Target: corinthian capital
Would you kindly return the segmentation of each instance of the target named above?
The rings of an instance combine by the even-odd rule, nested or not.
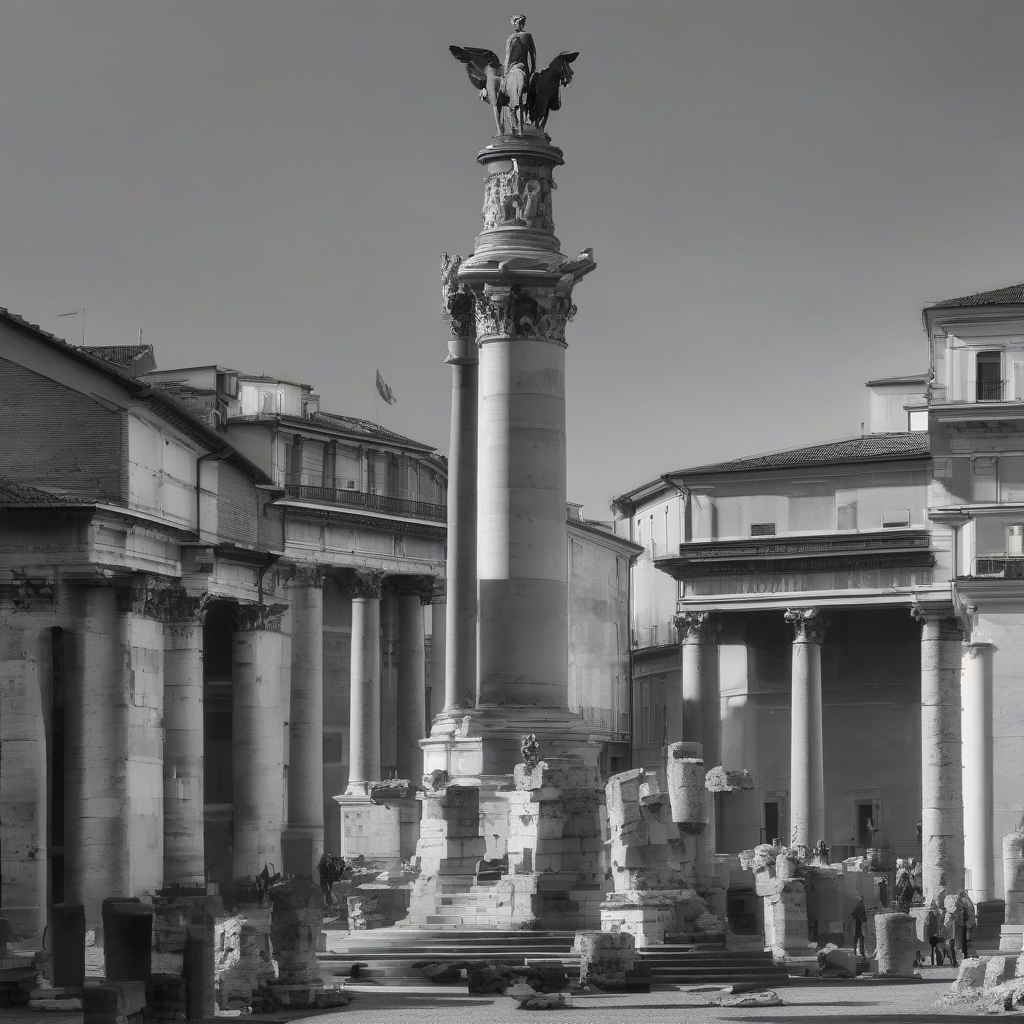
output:
[[[794,627],[794,643],[811,643],[819,645],[823,643],[825,630],[829,623],[821,616],[820,609],[814,608],[792,608],[786,610],[784,618]]]
[[[237,631],[242,632],[258,631],[263,632],[276,632],[280,631],[282,617],[288,606],[284,604],[239,604],[234,611]]]
[[[326,573],[325,567],[316,565],[305,565],[301,564],[291,567],[285,580],[286,586],[319,588],[323,583]]]
[[[708,611],[691,611],[677,614],[674,619],[680,642],[684,644],[702,644],[714,642],[720,627],[720,622]]]
[[[381,599],[383,588],[384,570],[361,568],[352,570],[339,578],[338,583],[344,594],[353,598],[360,598]]]

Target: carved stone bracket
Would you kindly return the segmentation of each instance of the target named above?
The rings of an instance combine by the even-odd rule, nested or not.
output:
[[[317,565],[298,564],[286,572],[284,582],[286,586],[318,588],[322,586],[326,575],[326,567]]]
[[[820,609],[814,608],[792,608],[785,611],[784,619],[794,627],[794,643],[809,643],[819,645],[823,644],[825,631],[829,624],[827,620],[821,616]]]
[[[534,338],[565,344],[565,325],[573,319],[577,310],[569,295],[541,294],[542,289],[525,287],[517,283],[506,287],[485,286],[476,303],[477,339],[505,337],[512,338]]]
[[[934,628],[930,631],[932,638],[945,641],[964,641],[964,631],[961,621],[952,614],[947,606],[934,609],[925,607],[919,604],[914,604],[910,610],[913,617],[927,629],[930,624]]]
[[[714,643],[721,628],[721,622],[708,611],[692,611],[677,614],[673,619],[678,633],[680,643],[689,644],[705,644]]]
[[[338,577],[338,584],[344,595],[355,598],[381,599],[383,590],[384,570],[361,568],[350,570]]]
[[[278,632],[281,627],[281,619],[288,606],[283,604],[239,604],[234,612],[236,624],[236,630],[240,632],[262,631],[269,632]]]

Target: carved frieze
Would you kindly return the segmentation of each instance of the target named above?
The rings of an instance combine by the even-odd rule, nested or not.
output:
[[[481,214],[485,231],[510,227],[520,227],[549,232],[554,232],[551,193],[556,186],[551,176],[550,167],[541,165],[525,165],[517,158],[512,158],[510,167],[489,175],[486,180],[484,206]]]
[[[674,621],[678,634],[680,642],[686,644],[705,644],[714,642],[720,629],[720,622],[708,611],[691,611],[681,613],[675,616]]]
[[[182,587],[149,577],[136,577],[127,586],[117,586],[117,605],[119,611],[162,622],[188,622],[200,620],[211,598],[208,593],[190,594]]]
[[[816,608],[791,608],[786,610],[784,617],[794,628],[794,643],[807,643],[821,645],[824,640],[825,631],[829,622],[821,616],[820,609]]]
[[[276,632],[280,631],[282,616],[289,606],[282,604],[267,605],[261,604],[239,604],[234,612],[236,623],[236,630],[240,632]]]
[[[325,567],[316,565],[298,564],[288,570],[283,581],[286,586],[318,588],[322,586],[326,573]]]
[[[565,324],[572,320],[577,310],[569,296],[551,295],[541,296],[517,283],[507,287],[486,286],[476,302],[477,339],[501,337],[514,338],[526,337],[565,343]]]

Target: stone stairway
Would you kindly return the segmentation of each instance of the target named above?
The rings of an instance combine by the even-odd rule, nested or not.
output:
[[[328,932],[328,951],[319,956],[324,981],[336,982],[351,975],[353,964],[361,964],[358,977],[388,985],[423,985],[425,980],[417,965],[469,960],[516,965],[561,961],[568,969],[571,977],[578,973],[579,956],[572,953],[575,932],[454,928],[447,924],[439,928],[398,927],[358,932]],[[771,987],[787,984],[789,977],[785,968],[775,966],[770,953],[759,951],[731,951],[718,946],[663,945],[644,949],[639,954],[651,965],[654,984],[709,985],[747,984]]]

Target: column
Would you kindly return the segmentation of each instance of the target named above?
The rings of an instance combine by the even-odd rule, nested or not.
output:
[[[291,609],[291,699],[289,717],[288,820],[283,853],[285,874],[302,875],[311,878],[324,849],[323,754],[323,571],[317,566],[299,566],[294,569],[287,586]]]
[[[349,767],[346,795],[368,795],[370,784],[380,777],[380,607],[383,571],[363,570],[354,573],[344,583],[352,597],[352,627],[349,730]]]
[[[127,736],[130,653],[130,625],[128,612],[119,610],[116,591],[111,587],[73,587],[74,633],[72,663],[66,697],[65,828],[65,902],[84,904],[88,929],[102,929],[101,906],[105,897],[130,896],[130,848],[128,843]]]
[[[426,735],[425,682],[424,605],[429,604],[432,596],[432,581],[428,578],[419,586],[412,585],[399,592],[397,715],[397,776],[418,785],[423,775],[423,753],[418,742]]]
[[[190,596],[176,588],[169,597],[167,618],[164,629],[164,885],[205,885],[204,809],[204,773],[203,628],[200,614],[203,598]]]
[[[964,863],[970,896],[975,903],[994,899],[996,895],[994,876],[995,859],[994,828],[992,668],[992,647],[990,641],[975,639],[962,646],[962,739],[964,838]]]
[[[284,741],[282,707],[283,650],[280,629],[285,605],[241,605],[236,612],[236,631],[233,638],[232,733],[233,780],[233,877],[254,878],[266,864],[271,872],[282,869],[281,847],[284,807]]]
[[[476,694],[477,648],[477,497],[478,385],[479,355],[474,336],[473,298],[465,289],[447,294],[445,312],[452,330],[447,361],[452,367],[452,394],[448,481],[446,581],[449,607],[446,618],[446,661],[444,681],[444,709],[453,708],[461,702],[473,702]],[[439,677],[432,685],[441,686]],[[435,645],[438,632],[434,629]]]
[[[930,611],[916,606],[911,612],[922,622],[921,657],[922,800],[922,877],[925,903],[942,898],[946,892],[959,891],[963,884],[963,813],[960,676],[962,633],[959,621],[951,615],[951,610]]]
[[[431,720],[445,709],[447,698],[447,603],[445,580],[435,580],[431,602],[431,617],[432,627],[430,660],[431,666],[431,706],[428,710]],[[474,626],[473,636],[475,664],[475,645],[476,639]]]
[[[790,790],[791,818],[791,845],[804,848],[809,853],[818,841],[824,839],[824,798],[821,685],[821,650],[826,624],[817,608],[799,608],[786,610],[785,619],[793,626],[791,716],[791,769]]]
[[[704,762],[708,769],[721,764],[721,714],[718,678],[718,651],[717,646],[720,623],[707,612],[685,612],[676,616],[675,621],[681,644],[681,687],[678,693],[669,695],[669,716],[667,742],[689,741],[702,743]]]
[[[398,717],[397,690],[398,635],[399,627],[399,596],[392,588],[384,588],[380,604],[380,635],[381,653],[380,676],[380,771],[377,778],[390,777],[397,766],[397,721]]]

